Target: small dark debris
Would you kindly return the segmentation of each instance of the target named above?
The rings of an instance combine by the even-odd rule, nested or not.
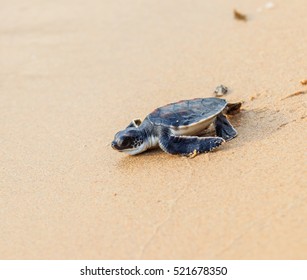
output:
[[[246,15],[241,13],[234,9],[233,14],[234,12],[234,18],[238,20],[247,21],[247,17]]]
[[[221,84],[222,85],[217,86],[214,92],[216,96],[216,97],[220,97],[228,93],[228,88],[225,86]]]

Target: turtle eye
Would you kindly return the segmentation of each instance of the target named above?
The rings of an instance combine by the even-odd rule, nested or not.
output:
[[[130,146],[131,142],[131,139],[129,137],[125,137],[122,142],[121,145],[122,147],[126,147]]]

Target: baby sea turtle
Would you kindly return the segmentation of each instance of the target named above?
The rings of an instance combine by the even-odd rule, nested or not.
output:
[[[158,108],[146,117],[143,122],[139,119],[134,120],[123,130],[116,134],[111,145],[113,149],[133,155],[141,153],[150,148],[159,146],[164,151],[171,154],[176,154],[186,156],[194,156],[198,154],[211,151],[219,146],[224,142],[232,139],[237,136],[237,132],[226,118],[225,114],[233,114],[239,112],[242,103],[227,103],[225,99],[213,98],[198,98],[190,100],[185,100],[174,103]],[[196,136],[202,134],[213,122],[217,137],[202,137]]]

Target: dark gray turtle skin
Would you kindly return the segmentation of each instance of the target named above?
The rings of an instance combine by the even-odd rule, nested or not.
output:
[[[211,151],[219,146],[223,143],[232,139],[237,136],[237,132],[230,123],[225,115],[238,113],[242,103],[236,103],[228,104],[225,99],[213,98],[198,98],[190,100],[184,100],[166,105],[155,110],[146,117],[143,122],[139,119],[133,120],[124,130],[117,132],[111,145],[113,149],[133,155],[141,153],[150,148],[159,146],[164,151],[171,154],[176,154],[184,156],[194,156],[198,154]],[[212,123],[215,127],[216,137],[199,137]]]

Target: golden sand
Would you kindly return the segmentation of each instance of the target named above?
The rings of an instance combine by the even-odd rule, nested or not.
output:
[[[223,1],[187,1],[183,0],[163,1],[99,1],[42,1],[32,0],[28,1],[1,1],[0,54],[0,135],[0,225],[0,259],[272,259],[307,259],[306,94],[283,98],[303,89],[300,80],[307,76],[307,22],[305,0],[275,1],[273,9],[260,9],[263,1]],[[117,131],[124,128],[132,119],[145,116],[158,106],[184,99],[213,96],[214,89],[222,83],[230,89],[226,97],[230,102],[244,101],[242,113],[230,118],[239,134],[237,138],[211,153],[190,159],[169,155],[158,149],[133,157],[113,151],[109,144]],[[243,10],[249,19],[245,22],[234,20],[233,9]]]

